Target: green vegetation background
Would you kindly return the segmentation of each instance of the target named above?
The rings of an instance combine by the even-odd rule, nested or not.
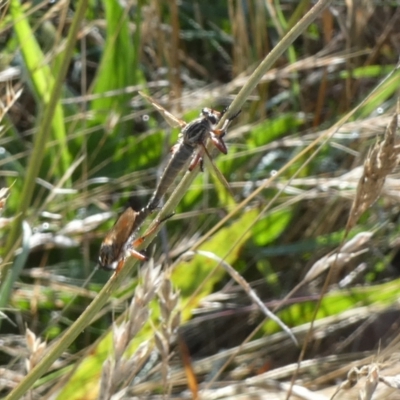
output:
[[[90,2],[77,27],[79,40],[69,39],[79,3],[30,3],[11,0],[2,9],[1,29],[2,71],[18,71],[10,83],[24,91],[3,119],[0,140],[1,184],[11,190],[2,217],[16,218],[2,229],[3,271],[14,271],[10,280],[2,273],[0,304],[15,324],[2,320],[0,335],[23,335],[26,326],[48,341],[56,339],[77,318],[111,275],[99,270],[84,290],[81,286],[96,265],[100,243],[118,215],[129,203],[136,208],[146,205],[178,132],[169,129],[160,116],[138,95],[137,90],[146,90],[167,108],[187,122],[196,117],[203,106],[224,109],[262,59],[311,6],[309,1],[291,2],[277,1],[267,9],[263,2],[179,2],[138,1],[125,3],[111,0]],[[340,2],[335,3],[293,44],[257,87],[228,133],[229,155],[218,155],[216,163],[236,193],[234,201],[208,168],[200,174],[148,251],[166,266],[175,263],[171,278],[181,294],[184,326],[206,297],[214,293],[229,293],[235,309],[252,303],[241,291],[231,287],[231,279],[214,260],[198,256],[184,262],[177,258],[221,220],[236,204],[250,195],[260,183],[289,162],[307,144],[361,102],[380,81],[395,69],[399,47],[396,41],[400,17],[394,4],[366,7],[359,15]],[[341,243],[355,185],[340,177],[362,163],[369,146],[382,134],[398,98],[397,72],[359,109],[338,136],[320,148],[315,159],[302,158],[199,247],[224,258],[249,282],[253,283],[263,301],[282,299],[304,276],[313,263]],[[356,306],[392,306],[397,294],[398,197],[385,195],[351,233],[377,230],[366,252],[334,276],[336,284],[364,261],[368,266],[349,288],[341,290],[334,287],[324,300],[318,318],[340,314]],[[124,310],[138,279],[134,276],[124,282],[100,315],[69,349],[80,361],[70,360],[47,380],[57,382],[79,363],[80,367],[63,382],[62,398],[89,398],[99,378],[103,361],[110,350],[109,327]],[[309,322],[320,281],[279,316],[292,328]],[[252,321],[248,314],[244,322],[226,321],[237,337],[230,345],[238,345],[262,318]],[[277,332],[276,324],[266,323],[257,331],[257,338]],[[215,352],[226,342],[227,328],[211,331],[225,340],[215,340]],[[12,366],[14,358],[6,352],[0,354],[0,364]],[[150,327],[138,336],[137,343],[150,334]],[[210,333],[199,328],[195,335],[210,337]],[[60,88],[57,98],[49,98],[58,84]],[[50,103],[55,115],[46,121]],[[95,343],[90,355],[80,352]],[[3,99],[7,99],[7,87],[3,78]],[[277,195],[266,212],[260,212]],[[65,80],[58,80],[65,68]],[[13,250],[22,246],[15,258]],[[317,348],[310,356],[320,354]]]

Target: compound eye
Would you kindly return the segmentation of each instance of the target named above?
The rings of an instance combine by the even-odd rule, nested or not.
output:
[[[218,119],[216,115],[212,114],[211,113],[208,117],[208,118],[211,123],[211,124],[216,125],[218,123]]]
[[[211,113],[211,112],[209,108],[203,108],[201,112],[201,116],[208,118],[209,118],[209,117]]]
[[[214,113],[212,109],[208,108],[203,108],[202,111],[202,116],[208,119],[210,123],[214,125],[218,123],[219,119],[217,115]]]

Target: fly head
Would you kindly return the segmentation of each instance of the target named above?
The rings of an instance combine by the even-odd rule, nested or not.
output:
[[[103,241],[102,246],[101,244],[99,259],[99,264],[102,269],[109,270],[114,270],[113,265],[118,259],[119,258],[121,249],[120,246],[116,246],[114,242]]]
[[[216,125],[219,121],[221,117],[221,113],[210,108],[203,108],[201,112],[201,116],[208,120],[211,124],[212,125]]]

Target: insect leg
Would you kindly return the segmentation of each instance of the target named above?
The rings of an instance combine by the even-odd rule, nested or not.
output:
[[[215,134],[215,135],[219,137],[223,137],[225,135],[228,124],[238,116],[241,112],[241,110],[238,111],[238,112],[231,117],[226,119],[221,129],[216,129],[211,131]],[[226,108],[223,112],[223,115],[227,110]]]
[[[129,256],[133,257],[139,260],[140,261],[147,261],[148,257],[132,248],[128,248],[130,249],[125,250],[125,255],[118,260],[118,261],[108,265],[100,265],[102,269],[111,271],[115,271],[117,274],[122,269],[125,264],[126,258]]]
[[[227,154],[228,151],[226,146],[223,140],[223,138],[226,133],[227,128],[230,122],[234,119],[240,114],[241,110],[238,111],[238,112],[231,117],[225,120],[225,121],[221,129],[217,129],[211,130],[210,134],[210,138],[213,143],[223,154]],[[223,113],[226,111],[225,109]]]
[[[148,257],[147,256],[132,248],[131,248],[126,252],[131,256],[139,260],[140,261],[147,261],[148,259]],[[141,242],[137,243],[136,244],[137,240],[136,239],[133,243],[137,246],[137,245],[141,244]]]
[[[134,247],[136,247],[140,245],[144,240],[154,229],[153,229],[145,235],[133,241],[130,246],[125,252],[125,256],[119,260],[117,265],[115,269],[115,273],[118,274],[125,264],[125,263],[127,256],[133,257],[143,262],[148,260],[149,259],[147,256],[140,252],[134,249]],[[158,225],[157,223],[156,228]]]
[[[146,235],[133,241],[130,248],[125,251],[125,256],[121,258],[118,262],[117,266],[115,268],[115,273],[118,274],[121,270],[125,264],[125,263],[127,256],[130,256],[135,258],[143,262],[148,260],[148,257],[140,252],[133,248],[141,244],[147,235]]]
[[[239,110],[238,112],[229,118],[227,119],[230,121],[234,120],[241,112],[243,110]],[[228,110],[224,110],[225,112]]]
[[[147,261],[149,257],[134,249],[138,246],[143,243],[147,236],[153,233],[160,224],[174,215],[175,214],[171,214],[156,222],[156,223],[146,234],[139,238],[134,240],[130,245],[128,249],[125,250],[125,256],[120,259],[117,264],[116,268],[107,268],[114,270],[117,275],[121,270],[125,264],[126,258],[129,256],[133,257],[141,261]]]
[[[193,170],[200,162],[200,168],[202,172],[204,171],[203,166],[203,156],[202,151],[198,151],[193,158],[189,166],[189,171],[193,171]]]
[[[227,129],[223,127],[222,129],[214,130],[210,132],[210,138],[213,143],[217,148],[218,150],[224,154],[227,154],[228,151],[225,142],[223,141],[223,137],[225,134],[226,130]],[[225,121],[224,125],[226,124],[225,123],[230,121]]]

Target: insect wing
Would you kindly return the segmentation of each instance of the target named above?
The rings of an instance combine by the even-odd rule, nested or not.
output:
[[[118,242],[124,244],[127,240],[131,234],[133,229],[137,214],[130,206],[121,214],[110,232],[113,232],[113,238]]]
[[[140,91],[139,90],[139,94],[143,97],[151,104],[152,104],[155,109],[160,112],[160,113],[169,125],[174,128],[178,127],[182,128],[186,126],[186,122],[182,120],[179,119],[169,112],[152,98],[146,94]]]
[[[204,150],[204,151],[207,156],[209,163],[210,163],[215,174],[218,179],[229,193],[234,200],[234,194],[231,187],[222,173],[215,164],[209,152],[204,144],[202,145]]]
[[[102,243],[100,250],[100,255],[99,259],[102,267],[107,267],[120,258],[122,249],[131,234],[136,217],[136,214],[134,210],[128,207],[120,216],[110,231],[106,236]]]

